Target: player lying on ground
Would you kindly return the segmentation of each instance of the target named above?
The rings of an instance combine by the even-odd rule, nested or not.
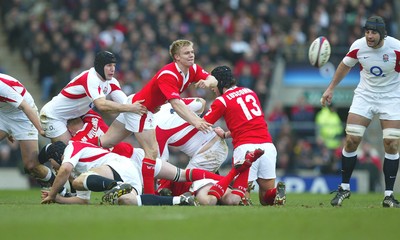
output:
[[[197,197],[197,199],[201,205],[217,205],[218,202],[224,205],[237,205],[238,203],[235,198],[231,192],[231,189],[227,190],[228,186],[233,180],[234,178],[238,176],[242,173],[247,171],[254,161],[256,161],[262,154],[263,156],[264,151],[260,149],[256,149],[255,151],[247,153],[245,159],[238,161],[236,165],[230,171],[225,177],[221,177],[219,181],[211,179],[206,178],[195,181],[192,184],[191,189],[192,194]],[[119,197],[115,194],[105,194],[103,198],[107,198],[109,202],[113,204],[117,203],[121,205],[127,205],[135,203],[135,196],[131,193],[126,194]]]
[[[55,202],[64,203],[74,203],[81,204],[88,203],[90,199],[90,191],[103,192],[111,189],[113,193],[122,194],[130,191],[137,196],[135,204],[149,204],[138,195],[141,195],[143,186],[141,176],[141,167],[144,156],[143,150],[139,148],[135,149],[132,158],[128,158],[98,147],[90,143],[70,141],[67,147],[63,142],[59,141],[45,147],[48,159],[54,164],[60,164],[57,176],[51,189],[47,194],[44,190],[44,198],[41,203],[51,203]],[[156,177],[177,181],[191,181],[200,179],[204,177],[219,179],[221,176],[199,169],[192,169],[182,170],[166,162],[158,160],[155,167]],[[72,183],[72,187],[77,190],[77,196],[70,198],[63,198],[57,195],[58,190],[62,188],[67,181],[70,175],[76,176]],[[114,185],[119,181],[129,184],[132,188],[126,188],[126,184],[123,189],[112,189]],[[184,199],[188,201],[190,201],[189,197]],[[154,200],[150,203],[155,204]]]

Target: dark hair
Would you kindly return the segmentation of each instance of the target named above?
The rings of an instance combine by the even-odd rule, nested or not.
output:
[[[110,63],[116,63],[116,58],[114,54],[108,51],[100,51],[102,52],[98,52],[95,57],[94,64],[95,71],[99,74],[100,74],[103,79],[106,80],[105,74],[104,71],[104,66]]]
[[[367,19],[367,20],[364,27],[365,30],[370,30],[377,31],[380,35],[380,40],[384,39],[386,36],[386,28],[385,23],[382,17],[378,16],[372,16]]]
[[[230,68],[226,66],[218,66],[212,70],[211,75],[212,75],[217,79],[218,83],[217,87],[221,95],[223,92],[223,88],[228,88],[233,86],[236,85],[236,82],[233,76],[232,72]]]

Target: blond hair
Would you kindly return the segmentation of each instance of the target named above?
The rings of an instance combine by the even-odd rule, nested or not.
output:
[[[172,59],[175,61],[174,55],[175,56],[179,52],[182,47],[191,46],[193,46],[193,42],[192,42],[189,40],[180,39],[175,41],[170,45],[169,49],[169,53]]]

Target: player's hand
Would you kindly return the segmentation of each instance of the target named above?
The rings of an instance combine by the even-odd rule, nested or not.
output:
[[[208,81],[202,80],[198,81],[196,84],[195,82],[195,87],[197,88],[201,88],[205,89],[203,88],[208,88],[210,87],[208,83],[206,82]]]
[[[44,137],[46,137],[46,136],[45,132],[42,128],[39,132],[40,135]]]
[[[214,128],[214,131],[219,137],[224,138],[225,138],[225,132],[221,127],[218,127]]]
[[[41,189],[41,200],[44,200],[47,196],[48,198],[49,192],[49,190]]]
[[[55,203],[55,198],[50,196],[49,194],[48,196],[44,198],[41,202],[41,204],[50,204]]]
[[[141,104],[146,100],[139,100],[137,101],[132,104],[133,106],[133,110],[132,112],[136,113],[142,116],[142,115],[147,113],[147,108],[143,105]]]
[[[194,126],[200,131],[204,133],[208,133],[208,132],[212,131],[212,125],[213,124],[209,123],[203,119],[200,119]]]
[[[333,91],[329,89],[327,89],[323,94],[320,100],[321,105],[324,107],[330,105],[332,101],[333,95]]]

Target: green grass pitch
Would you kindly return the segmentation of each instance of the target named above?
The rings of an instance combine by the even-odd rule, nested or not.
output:
[[[213,239],[225,240],[238,239],[248,240],[259,239],[319,239],[380,239],[389,238],[398,239],[400,235],[398,220],[400,216],[400,210],[381,208],[382,194],[353,194],[350,199],[345,201],[342,207],[330,207],[330,200],[334,195],[316,194],[287,194],[287,204],[283,207],[262,207],[258,203],[256,194],[251,196],[255,206],[248,207],[216,206],[211,207],[201,206],[197,207],[175,206],[170,207],[158,206],[137,207],[133,206],[108,206],[99,204],[101,195],[97,193],[92,195],[92,204],[87,206],[69,205],[40,205],[40,189],[34,189],[26,191],[0,191],[0,239],[50,239],[54,240],[69,239],[173,239],[200,239],[204,240]]]

